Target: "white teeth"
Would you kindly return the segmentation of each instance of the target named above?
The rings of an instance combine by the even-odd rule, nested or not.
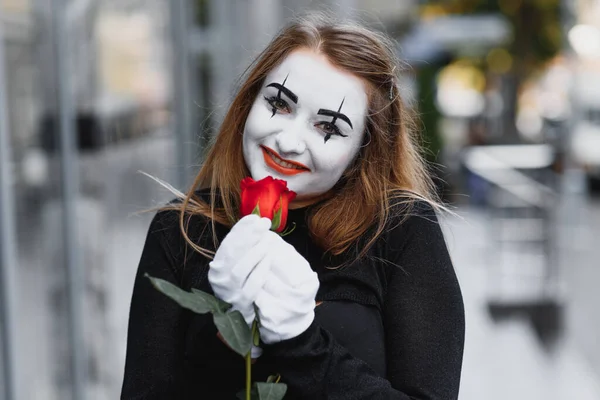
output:
[[[291,169],[303,169],[290,163],[284,161],[279,158],[274,154],[269,152],[276,164],[277,164],[283,167]]]
[[[286,168],[297,168],[297,167],[287,162],[277,159],[276,158],[276,163]]]

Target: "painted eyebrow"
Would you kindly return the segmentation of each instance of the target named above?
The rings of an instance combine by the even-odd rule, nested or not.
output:
[[[292,91],[281,84],[277,83],[272,83],[266,86],[269,87],[273,87],[279,90],[278,97],[280,97],[281,92],[285,93],[287,97],[291,99],[296,105],[298,101],[298,96],[293,93]],[[284,79],[284,83],[285,85],[285,81]]]
[[[346,99],[343,99],[339,107],[338,111],[336,111],[325,109],[319,109],[318,113],[316,114],[321,115],[323,115],[330,116],[334,118],[331,122],[334,123],[338,118],[344,121],[353,129],[353,126],[349,118],[344,114],[340,112],[342,107],[345,100]]]

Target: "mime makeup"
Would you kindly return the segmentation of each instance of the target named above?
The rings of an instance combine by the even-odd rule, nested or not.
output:
[[[272,98],[264,98],[273,106],[272,111],[272,115],[271,117],[275,116],[277,109],[276,104],[275,106],[275,101],[280,102],[277,104],[281,105],[286,102],[281,98],[281,92],[284,92],[287,96],[292,102],[297,103],[299,98],[292,92],[288,88],[284,87],[288,77],[286,76],[282,84],[276,83],[272,83],[266,86],[269,87],[273,87],[278,89],[277,95],[276,99]]]
[[[367,95],[361,79],[332,65],[325,56],[307,49],[301,49],[293,52],[266,76],[263,87],[255,100],[244,127],[243,150],[246,163],[254,180],[270,175],[287,181],[289,188],[298,194],[297,199],[304,200],[324,194],[334,186],[357,155],[364,136],[364,130],[367,107]]]
[[[325,144],[328,141],[332,134],[334,133],[343,137],[346,137],[347,135],[342,134],[335,124],[337,119],[339,118],[346,122],[351,128],[353,128],[352,124],[349,118],[345,115],[340,112],[342,108],[345,99],[343,99],[337,111],[337,112],[325,109],[320,109],[318,112],[319,115],[323,115],[332,116],[334,120],[330,121],[331,127],[335,131],[332,133],[327,133],[324,139]]]

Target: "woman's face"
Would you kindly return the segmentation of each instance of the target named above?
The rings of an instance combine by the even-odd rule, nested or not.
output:
[[[264,84],[251,109],[244,128],[243,149],[246,164],[253,178],[258,180],[270,175],[276,178],[286,180],[289,188],[297,193],[297,199],[310,199],[326,192],[334,186],[356,156],[363,140],[368,99],[363,83],[359,78],[335,67],[322,55],[306,49],[301,49],[293,52],[277,67],[267,75]]]

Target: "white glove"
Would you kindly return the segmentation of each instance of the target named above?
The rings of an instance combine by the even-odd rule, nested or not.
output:
[[[295,250],[293,246],[284,241],[281,237],[277,236],[271,244],[269,255],[271,267],[267,280],[255,301],[258,311],[260,322],[259,327],[261,338],[265,343],[270,344],[296,337],[302,333],[310,326],[314,319],[315,299],[319,286],[319,281],[317,275],[311,268],[307,260]]]
[[[208,278],[216,297],[232,305],[232,310],[238,310],[243,316],[247,324],[251,326],[255,317],[255,313],[253,304],[258,293],[266,281],[270,268],[270,263],[264,260],[271,249],[272,243],[279,236],[270,230],[271,222],[268,218],[264,218],[251,214],[239,220],[225,237],[216,252],[214,258],[209,264]]]

